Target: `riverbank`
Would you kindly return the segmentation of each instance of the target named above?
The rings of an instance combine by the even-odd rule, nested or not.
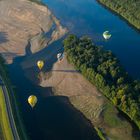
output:
[[[139,16],[140,11],[139,9],[140,5],[138,0],[134,1],[124,0],[126,1],[117,0],[119,1],[111,0],[113,1],[105,0],[97,0],[98,2],[107,8],[111,10],[116,13],[124,19],[131,25],[135,28],[140,31],[140,14]]]
[[[52,87],[52,89],[54,96],[67,97],[72,105],[78,110],[89,120],[100,135],[107,139],[108,138],[115,138],[121,140],[123,140],[125,136],[126,137],[130,140],[135,140],[137,136],[138,130],[135,130],[127,120],[118,112],[116,108],[111,105],[97,89],[97,88],[90,83],[77,71],[75,69],[71,64],[69,64],[65,56],[63,60],[59,62],[57,61],[53,66],[51,70],[45,73],[40,74],[40,85],[45,88],[46,87]],[[137,133],[133,134],[134,130]],[[50,95],[44,94],[44,95],[48,96]],[[49,62],[49,59],[46,61]]]
[[[140,127],[139,110],[139,88],[140,82],[132,79],[124,69],[117,58],[113,55],[111,51],[107,51],[98,46],[93,45],[92,41],[90,38],[86,37],[78,38],[77,36],[73,35],[69,35],[64,41],[64,46],[65,50],[68,54],[68,58],[69,62],[73,64],[76,68],[78,70],[82,73],[82,75],[86,77],[91,83],[96,85],[96,86],[108,99],[112,101],[112,103],[125,113],[135,122],[138,127]]]
[[[137,81],[133,81],[124,70],[120,64],[117,58],[113,55],[111,51],[106,51],[101,48],[94,45],[93,44],[90,38],[86,37],[79,38],[73,35],[69,35],[64,41],[64,47],[67,54],[68,61],[75,66],[76,69],[93,84],[110,100],[111,100],[114,105],[124,112],[139,126],[139,117],[138,119],[139,113],[138,102],[137,98],[139,98],[139,90],[138,85],[139,87],[139,82]],[[81,80],[74,83],[79,84]],[[69,80],[67,78],[66,84]],[[82,83],[83,87],[88,87],[83,85]],[[54,79],[51,80],[54,82]],[[59,85],[58,89],[61,86]],[[68,91],[68,87],[67,85],[67,89]],[[129,91],[133,91],[133,93],[131,92]],[[75,85],[77,88],[78,86]],[[111,118],[115,118],[115,115],[114,117]],[[84,92],[87,93],[89,92]]]
[[[0,68],[1,78],[0,85],[1,83],[0,90],[0,97],[1,103],[0,101],[1,113],[1,121],[0,119],[1,127],[1,133],[0,138],[6,140],[12,140],[16,139],[25,140],[29,140],[25,132],[24,125],[22,123],[22,116],[21,118],[19,108],[18,106],[17,99],[16,99],[13,91],[12,86],[8,77],[7,71],[7,67],[4,62],[5,62],[3,58],[0,55]],[[8,93],[3,93],[6,92]],[[10,111],[8,112],[6,111]],[[8,95],[5,95],[6,94]],[[11,114],[10,112],[11,111]]]
[[[3,91],[1,85],[0,86],[0,139],[5,140],[13,140],[13,137],[10,125],[9,120],[7,113],[6,105]]]

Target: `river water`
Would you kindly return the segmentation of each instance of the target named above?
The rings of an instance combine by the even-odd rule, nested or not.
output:
[[[80,36],[83,35],[87,35],[93,39],[95,43],[95,44],[103,46],[106,49],[112,50],[115,55],[119,58],[122,64],[129,73],[131,75],[135,78],[140,78],[140,33],[130,26],[123,20],[118,16],[114,14],[102,6],[95,0],[43,0],[53,12],[57,18],[59,18],[63,25],[67,27],[69,29],[70,33],[73,33]],[[103,39],[102,34],[105,30],[109,30],[111,32],[112,36],[111,40],[106,41]]]
[[[52,65],[56,60],[56,54],[63,51],[62,46],[61,39],[48,47],[42,51],[30,56],[27,52],[26,56],[15,58],[13,64],[9,65],[9,69],[10,77],[15,88],[19,103],[21,107],[21,112],[27,133],[32,140],[88,140],[92,139],[98,140],[97,136],[94,135],[94,130],[89,123],[89,121],[83,116],[81,117],[76,109],[69,102],[68,98],[64,97],[60,97],[54,96],[48,97],[52,92],[52,87],[43,88],[38,86],[38,74],[39,72],[36,66],[36,60],[42,59],[46,61],[47,69],[44,71],[51,69]],[[59,19],[63,25],[67,27],[70,33],[73,33],[79,36],[86,35],[90,36],[94,40],[95,44],[103,46],[105,49],[109,49],[113,51],[119,58],[122,64],[130,74],[135,78],[140,78],[140,33],[131,27],[124,21],[119,17],[109,11],[103,7],[94,0],[43,0],[53,12],[55,16]],[[39,101],[34,109],[31,109],[27,102],[27,97],[32,94],[37,95]],[[112,36],[110,40],[106,41],[103,39],[102,34],[105,30],[109,30],[111,32]],[[53,59],[51,59],[51,63],[47,63],[48,61],[46,57],[52,50],[55,50]]]

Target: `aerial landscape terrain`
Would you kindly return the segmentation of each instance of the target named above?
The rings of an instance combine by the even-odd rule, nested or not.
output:
[[[0,140],[125,140],[140,140],[140,47],[140,0],[59,0],[0,0],[0,93]]]

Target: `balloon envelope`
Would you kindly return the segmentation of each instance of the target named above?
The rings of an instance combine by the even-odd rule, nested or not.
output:
[[[62,60],[64,56],[64,54],[62,53],[58,53],[57,55],[57,59],[60,60]]]
[[[111,33],[110,35],[109,31],[105,31],[103,34],[103,36],[105,39],[109,39],[111,37]]]
[[[60,59],[62,56],[62,54],[60,53],[57,54],[57,59]]]
[[[38,69],[39,67],[40,71],[42,69],[44,65],[44,61],[40,60],[37,62]]]
[[[37,101],[37,97],[34,95],[32,95],[28,97],[28,102],[32,108],[36,105]]]

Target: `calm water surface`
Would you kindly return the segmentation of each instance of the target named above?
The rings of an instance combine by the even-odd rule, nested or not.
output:
[[[99,4],[98,4],[96,0],[43,0],[44,3],[46,3],[56,16],[61,20],[62,24],[68,28],[70,32],[80,36],[83,35],[89,35],[94,41],[97,44],[105,47],[105,49],[109,49],[113,51],[113,53],[117,55],[121,61],[125,68],[129,73],[131,75],[135,78],[140,78],[140,32],[138,32],[133,28],[129,26],[126,22],[116,15],[112,13]],[[105,30],[109,30],[111,32],[112,36],[112,37],[109,41],[105,41],[102,36],[102,34]]]
[[[22,112],[23,120],[26,127],[25,127],[28,134],[32,140],[90,140],[97,139],[94,135],[94,130],[90,127],[88,123],[83,123],[88,120],[82,118],[77,114],[77,110],[73,108],[70,104],[69,100],[65,97],[48,97],[52,92],[52,87],[43,88],[39,86],[37,86],[38,82],[37,78],[38,70],[36,66],[36,61],[41,59],[46,60],[46,66],[44,66],[48,68],[44,71],[51,69],[52,65],[56,60],[56,54],[63,51],[61,41],[61,40],[54,43],[42,51],[36,54],[29,56],[28,54],[23,57],[19,57],[14,60],[13,64],[9,65],[10,76],[12,81],[16,88],[16,93],[18,97]],[[137,31],[132,28],[125,22],[117,16],[113,14],[100,5],[94,0],[43,0],[44,3],[46,3],[56,16],[60,19],[61,23],[69,29],[70,33],[73,33],[79,36],[85,35],[89,35],[93,39],[95,43],[113,51],[119,58],[124,66],[131,75],[135,78],[140,78],[140,35]],[[35,109],[31,109],[27,102],[27,99],[30,94],[34,94],[37,95],[39,101]],[[109,41],[105,41],[102,36],[102,34],[105,30],[110,30],[112,37]],[[54,58],[50,60],[47,60],[46,57],[52,50],[55,50]],[[47,63],[51,61],[50,65]],[[68,105],[64,104],[67,102]]]

